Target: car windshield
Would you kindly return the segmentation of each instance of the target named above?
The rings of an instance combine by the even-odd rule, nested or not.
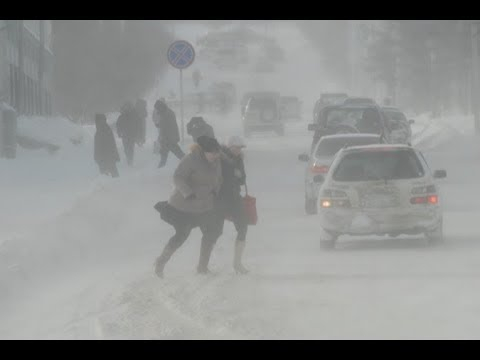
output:
[[[379,143],[379,137],[367,136],[348,136],[350,137],[326,138],[322,138],[319,143],[315,154],[317,158],[318,157],[329,157],[333,156],[346,145],[353,146],[370,145]]]
[[[410,150],[379,150],[373,149],[369,151],[356,152],[348,154],[341,160],[333,174],[334,181],[347,182],[363,181],[386,180],[407,179],[418,178],[424,176],[424,170],[418,158],[414,152]]]
[[[334,109],[329,111],[327,115],[325,125],[328,127],[334,127],[340,125],[346,125],[355,126],[358,120],[362,117],[364,109]]]

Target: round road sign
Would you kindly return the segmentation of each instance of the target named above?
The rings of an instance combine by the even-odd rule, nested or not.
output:
[[[167,54],[168,60],[171,65],[178,69],[184,69],[188,67],[193,63],[195,56],[195,51],[192,45],[186,41],[180,40],[176,41],[169,46]]]

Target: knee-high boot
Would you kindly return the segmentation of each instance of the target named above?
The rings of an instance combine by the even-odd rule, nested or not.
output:
[[[215,243],[216,242],[208,239],[202,238],[201,243],[201,245],[199,263],[197,267],[197,272],[201,274],[205,274],[210,273],[208,266],[210,258]]]
[[[246,241],[236,240],[235,244],[234,253],[234,259],[233,266],[235,271],[240,274],[245,274],[249,272],[248,269],[245,268],[242,263],[242,258],[246,243]]]
[[[171,246],[172,245],[168,244],[164,247],[162,254],[156,259],[155,266],[155,272],[158,277],[163,278],[163,274],[164,268],[166,264],[176,250],[176,248]]]

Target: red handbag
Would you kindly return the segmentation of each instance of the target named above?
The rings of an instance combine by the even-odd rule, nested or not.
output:
[[[241,197],[244,205],[245,214],[247,218],[247,224],[250,225],[256,225],[258,221],[258,218],[256,204],[256,198],[248,194],[248,189],[246,185],[245,186],[245,196]],[[234,221],[233,220],[230,216],[226,216],[226,220],[230,221]]]
[[[246,194],[243,198],[245,209],[249,225],[256,225],[258,220],[257,210],[256,205],[256,198],[248,194],[248,189],[246,183],[245,185],[245,190]]]

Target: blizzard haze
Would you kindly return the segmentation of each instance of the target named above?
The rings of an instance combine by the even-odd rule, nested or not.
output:
[[[306,21],[210,20],[124,20],[53,20],[55,65],[52,77],[54,108],[52,116],[19,115],[16,133],[59,147],[56,151],[17,147],[16,159],[0,159],[0,339],[479,339],[480,330],[480,274],[477,266],[480,255],[479,203],[480,143],[475,128],[476,95],[472,86],[477,62],[471,36],[472,23],[464,20],[433,21],[421,20],[312,20]],[[436,181],[443,212],[444,242],[430,246],[423,235],[375,236],[340,236],[333,250],[322,249],[319,241],[325,237],[318,216],[305,214],[305,163],[298,160],[300,154],[309,153],[313,134],[307,127],[313,120],[314,105],[323,93],[340,93],[374,99],[381,107],[388,101],[415,121],[412,125],[412,146],[421,151],[432,170],[446,169],[448,178]],[[201,234],[197,227],[166,265],[164,280],[155,276],[154,263],[175,230],[161,219],[152,206],[160,200],[167,200],[173,189],[172,175],[180,161],[171,153],[165,167],[158,169],[159,155],[153,152],[158,133],[152,119],[153,104],[162,96],[172,108],[181,127],[179,71],[168,64],[166,51],[173,40],[186,40],[195,47],[195,62],[183,72],[184,126],[193,115],[202,116],[211,124],[220,143],[234,134],[245,138],[245,163],[249,193],[257,198],[258,225],[249,226],[243,263],[250,271],[245,275],[236,274],[232,266],[236,233],[233,223],[227,221],[210,259],[211,276],[196,274]],[[244,136],[240,103],[245,92],[274,91],[283,96],[295,96],[301,101],[300,118],[286,120],[284,136],[266,131]],[[123,145],[114,128],[123,103],[141,98],[147,100],[146,144],[136,147],[133,166],[127,166]],[[120,156],[118,179],[101,175],[93,157],[95,128],[94,115],[104,112],[113,131]],[[198,94],[213,95],[223,81],[235,90],[224,111],[212,102],[200,110]],[[193,141],[186,133],[181,148],[187,153]],[[193,73],[202,74],[196,86]],[[229,41],[213,41],[218,36]]]

